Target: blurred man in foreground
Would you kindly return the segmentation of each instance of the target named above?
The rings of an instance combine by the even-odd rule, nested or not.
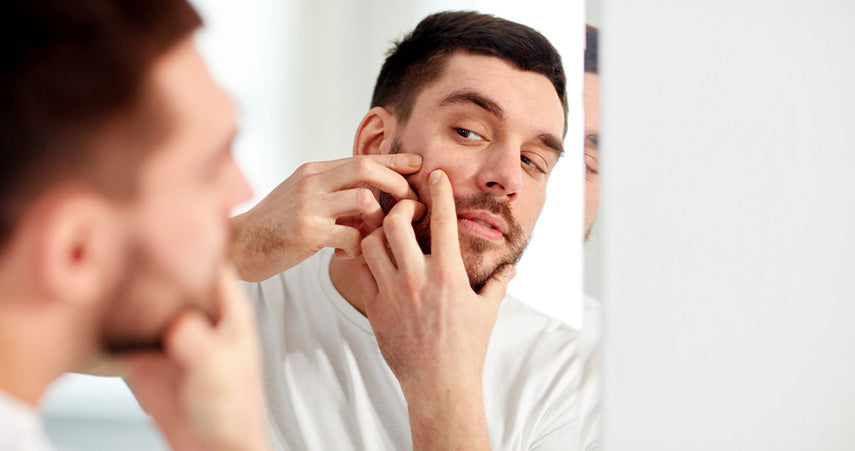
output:
[[[267,448],[256,339],[251,310],[240,290],[232,286],[224,258],[229,235],[227,219],[234,205],[249,198],[251,193],[230,152],[236,128],[232,103],[209,75],[190,37],[201,21],[185,0],[85,0],[70,2],[47,0],[12,0],[0,7],[2,62],[0,69],[0,133],[2,137],[0,185],[0,435],[0,449],[49,449],[36,410],[46,387],[64,372],[87,368],[96,357],[107,354],[121,360],[136,394],[175,449],[256,450]]]

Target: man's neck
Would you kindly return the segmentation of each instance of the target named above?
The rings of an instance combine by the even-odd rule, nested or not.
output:
[[[37,301],[22,303],[5,302],[0,300],[0,366],[0,390],[13,397],[36,408],[45,389],[57,378],[65,372],[75,370],[73,363],[81,358],[82,352],[80,327],[69,322],[67,313],[44,307]],[[72,318],[78,322],[83,322],[78,318]]]
[[[359,273],[361,266],[365,265],[365,261],[361,256],[355,259],[343,259],[333,256],[329,266],[329,272],[332,283],[338,292],[355,308],[364,315],[365,313],[365,301],[363,297],[363,291],[361,283],[359,279]]]

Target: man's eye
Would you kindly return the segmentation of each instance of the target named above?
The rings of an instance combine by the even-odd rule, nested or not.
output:
[[[524,164],[534,168],[540,172],[545,173],[545,172],[539,165],[529,158],[525,156],[521,156],[521,162]]]
[[[456,128],[455,130],[458,135],[466,139],[476,140],[479,139],[484,139],[480,135],[472,131],[466,129],[460,128]]]

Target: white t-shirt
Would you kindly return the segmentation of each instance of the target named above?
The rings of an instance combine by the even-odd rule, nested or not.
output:
[[[256,308],[262,343],[269,418],[277,446],[291,450],[401,450],[412,449],[406,402],[398,383],[382,357],[368,320],[339,294],[330,280],[329,267],[332,250],[325,249],[301,264],[264,282],[246,285]],[[588,414],[583,412],[585,365],[590,348],[578,332],[565,323],[535,311],[509,295],[503,300],[489,346],[483,374],[483,393],[490,440],[494,450],[582,450]]]
[[[36,409],[5,393],[0,390],[0,450],[19,451],[53,451],[54,449],[47,440],[39,414]]]

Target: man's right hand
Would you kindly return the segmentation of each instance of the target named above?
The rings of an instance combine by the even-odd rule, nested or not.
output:
[[[361,254],[360,242],[364,236],[382,225],[384,215],[371,187],[388,193],[397,200],[418,198],[402,175],[417,172],[421,166],[421,156],[412,154],[360,156],[337,160],[304,164],[252,209],[232,219],[235,235],[232,257],[240,278],[247,281],[261,281],[298,264],[324,247],[334,247],[338,257],[355,257]]]

